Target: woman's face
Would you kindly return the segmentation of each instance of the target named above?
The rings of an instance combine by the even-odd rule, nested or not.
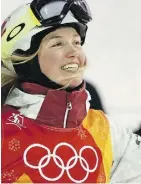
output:
[[[70,27],[66,27],[64,28],[60,28],[48,34],[47,35],[42,41],[40,46],[39,53],[38,58],[39,56],[39,62],[42,73],[53,81],[63,86],[67,85],[70,81],[70,78],[75,75],[77,75],[80,67],[84,67],[86,64],[86,57],[81,45],[81,39],[79,35],[76,31],[76,30]],[[76,87],[81,84],[82,80],[82,73],[78,77],[73,79],[69,86],[73,88]]]

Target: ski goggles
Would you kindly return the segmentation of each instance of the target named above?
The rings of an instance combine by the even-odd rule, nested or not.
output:
[[[71,11],[71,12],[75,18],[76,19],[81,23],[83,24],[87,24],[88,22],[92,20],[91,12],[88,5],[85,0],[33,0],[31,3],[30,7],[34,14],[41,24],[43,26],[52,26],[56,24],[60,24],[69,11]]]

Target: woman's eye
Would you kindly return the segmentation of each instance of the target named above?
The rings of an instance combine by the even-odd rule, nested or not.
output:
[[[64,44],[61,42],[59,42],[54,44],[50,47],[55,47],[62,46]]]
[[[75,41],[76,46],[77,45],[81,45],[81,41]]]

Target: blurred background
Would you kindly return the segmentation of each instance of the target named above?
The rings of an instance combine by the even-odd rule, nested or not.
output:
[[[107,113],[113,120],[118,122],[121,126],[125,126],[131,128],[136,131],[141,124],[141,0],[87,0],[92,12],[93,17],[93,21],[89,25],[89,27],[86,42],[84,46],[85,51],[86,51],[89,63],[85,76],[86,80],[90,82],[96,89],[101,99],[104,108]],[[16,8],[25,2],[29,2],[29,0],[1,0],[1,22]]]

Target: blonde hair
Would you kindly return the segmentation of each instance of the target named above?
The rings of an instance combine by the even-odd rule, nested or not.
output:
[[[11,87],[12,89],[15,84],[16,80],[18,80],[18,75],[17,75],[13,65],[18,65],[23,64],[27,62],[30,62],[39,52],[39,48],[35,53],[30,56],[21,56],[13,55],[9,58],[5,59],[6,58],[2,58],[1,76],[1,87],[3,87],[9,84],[9,83],[13,83],[12,87]],[[68,77],[68,75],[66,78],[62,78],[65,80],[69,80],[69,82],[64,86],[60,88],[57,89],[60,90],[65,89],[70,86],[71,82],[75,79],[80,78],[82,78],[84,71],[86,68],[86,63],[87,63],[86,61],[84,66],[78,68],[77,73],[72,73],[72,75]]]
[[[17,75],[13,65],[18,65],[26,63],[26,62],[30,61],[38,54],[38,50],[33,54],[32,55],[25,57],[27,56],[21,56],[13,55],[8,58],[4,57],[6,58],[3,57],[2,59],[1,74],[1,87],[5,87],[4,86],[17,80],[18,79],[18,75]]]
[[[13,66],[14,65],[18,65],[23,64],[27,62],[29,62],[38,54],[39,50],[38,48],[38,51],[33,54],[33,55],[26,57],[25,56],[21,57],[21,56],[14,55],[7,59],[4,59],[2,58],[1,76],[1,87],[3,87],[8,84],[10,83],[14,83],[13,84],[12,86],[13,86],[15,81],[18,80],[18,75],[17,75],[15,70]],[[66,85],[61,88],[60,88],[57,90],[65,89],[69,86],[74,79],[82,77],[85,69],[86,69],[86,64],[83,66],[78,68],[78,69],[77,73],[73,74],[72,72],[72,75],[68,77],[68,75],[65,79],[64,77],[64,80],[69,80],[69,81]]]

